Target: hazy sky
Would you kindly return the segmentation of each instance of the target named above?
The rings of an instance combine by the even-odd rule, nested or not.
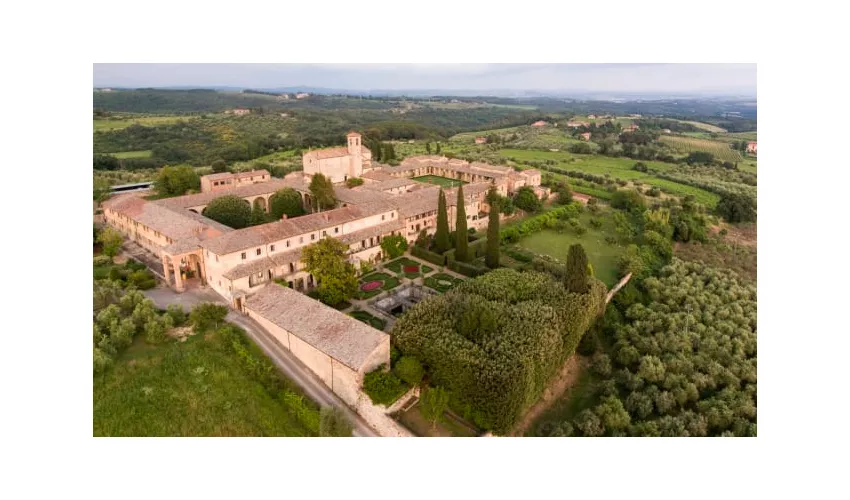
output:
[[[226,86],[264,88],[303,86],[358,90],[411,90],[422,89],[455,90],[501,89],[508,90],[634,92],[740,93],[756,95],[756,64],[443,64],[173,64],[94,64],[94,87]]]

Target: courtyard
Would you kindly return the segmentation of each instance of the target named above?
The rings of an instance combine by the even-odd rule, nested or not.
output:
[[[420,182],[432,184],[437,185],[443,187],[456,187],[459,185],[463,185],[467,184],[467,182],[455,179],[432,175],[424,175],[426,176],[415,177],[411,180],[414,180]]]

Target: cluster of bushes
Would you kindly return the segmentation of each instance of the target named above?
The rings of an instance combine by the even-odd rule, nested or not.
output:
[[[397,347],[407,356],[413,356],[427,367],[429,382],[451,392],[455,408],[481,428],[505,434],[512,428],[525,410],[539,398],[551,378],[567,357],[573,353],[585,331],[595,320],[603,305],[606,287],[592,278],[587,293],[571,293],[560,283],[543,273],[498,269],[477,278],[465,281],[443,295],[418,303],[396,322],[391,334]]]
[[[686,263],[677,259],[661,270],[660,276],[647,278],[639,288],[631,284],[615,297],[614,307],[609,307],[597,334],[600,340],[593,358],[592,370],[596,381],[585,401],[597,401],[567,420],[544,423],[538,430],[539,434],[555,436],[755,436],[757,432],[757,315],[755,286],[742,284],[735,273],[711,268],[701,263]]]
[[[269,359],[261,353],[255,345],[250,342],[242,329],[235,325],[222,323],[228,309],[224,306],[213,304],[200,304],[195,307],[190,315],[194,328],[203,332],[213,330],[220,336],[222,346],[235,355],[240,360],[241,364],[263,387],[272,397],[282,401],[287,409],[308,429],[315,435],[346,435],[344,431],[338,432],[333,431],[337,424],[321,426],[319,408],[314,402],[300,394],[290,383],[281,377],[278,370]],[[350,424],[347,435],[351,435]]]
[[[677,169],[667,172],[656,174],[660,178],[702,189],[720,195],[721,199],[716,208],[716,212],[729,222],[747,222],[756,220],[757,212],[757,198],[756,177],[750,174],[709,167],[694,167],[687,170]]]
[[[98,256],[93,258],[93,274],[95,280],[110,280],[119,284],[122,288],[133,287],[137,289],[144,290],[150,289],[155,287],[157,283],[155,275],[144,265],[132,259],[128,259],[124,265],[113,264],[111,259],[106,256]]]
[[[445,265],[446,261],[446,256],[438,253],[433,252],[425,248],[418,246],[413,246],[410,250],[411,254],[414,256],[436,265],[441,266]]]
[[[583,205],[579,202],[574,202],[568,205],[561,206],[543,214],[525,219],[521,222],[503,229],[500,234],[501,241],[507,243],[513,243],[518,241],[524,236],[546,229],[557,229],[559,220],[577,219],[583,209]]]
[[[363,390],[369,396],[373,403],[386,406],[388,407],[400,397],[408,391],[408,386],[392,371],[387,371],[385,364],[377,369],[364,375]]]
[[[185,315],[179,306],[171,307],[164,313],[158,312],[153,303],[137,290],[124,290],[117,282],[110,280],[94,281],[93,346],[93,370],[95,374],[102,373],[112,365],[115,357],[132,344],[134,338],[138,335],[143,335],[148,343],[155,344],[163,342],[166,338],[166,331],[185,322]]]
[[[485,266],[480,266],[473,264],[452,260],[448,262],[447,267],[452,270],[465,276],[474,277],[482,275],[488,272],[490,270]]]

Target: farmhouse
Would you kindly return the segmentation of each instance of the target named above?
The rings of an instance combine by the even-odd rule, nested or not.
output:
[[[239,108],[234,109],[225,111],[225,114],[232,114],[237,116],[241,116],[245,115],[250,114],[251,110],[249,109]]]
[[[311,95],[308,93],[297,93],[295,97],[297,98],[295,99],[303,99],[308,97]]]
[[[567,122],[567,127],[574,128],[585,127],[589,126],[589,122],[582,122],[571,121]]]
[[[585,141],[590,141],[591,135],[591,133],[590,132],[586,132],[580,134],[581,139]]]
[[[201,187],[201,192],[203,193],[223,190],[245,185],[263,182],[267,182],[272,179],[270,174],[266,169],[245,172],[233,173],[228,172],[206,175],[200,177]]]
[[[622,132],[627,133],[633,132],[639,129],[639,127],[638,126],[634,124],[630,124],[629,126],[623,127]]]
[[[537,121],[531,124],[532,127],[542,127],[547,125],[547,122],[540,120],[541,121]]]
[[[746,152],[752,154],[757,154],[757,142],[755,141],[751,141],[747,143],[747,147]]]
[[[475,144],[485,144],[487,141],[488,140],[484,137],[476,137],[475,140]]]

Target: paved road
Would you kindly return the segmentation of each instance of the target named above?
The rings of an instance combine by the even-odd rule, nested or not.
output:
[[[226,317],[227,320],[242,327],[250,338],[263,350],[286,377],[302,388],[305,394],[322,406],[334,406],[342,409],[354,425],[354,436],[372,437],[379,436],[363,419],[352,410],[303,364],[252,319],[231,310]],[[226,303],[218,294],[208,289],[191,289],[181,293],[177,293],[167,288],[155,288],[144,292],[147,297],[153,300],[157,307],[164,308],[171,304],[180,304],[187,311],[197,303],[206,302]]]

